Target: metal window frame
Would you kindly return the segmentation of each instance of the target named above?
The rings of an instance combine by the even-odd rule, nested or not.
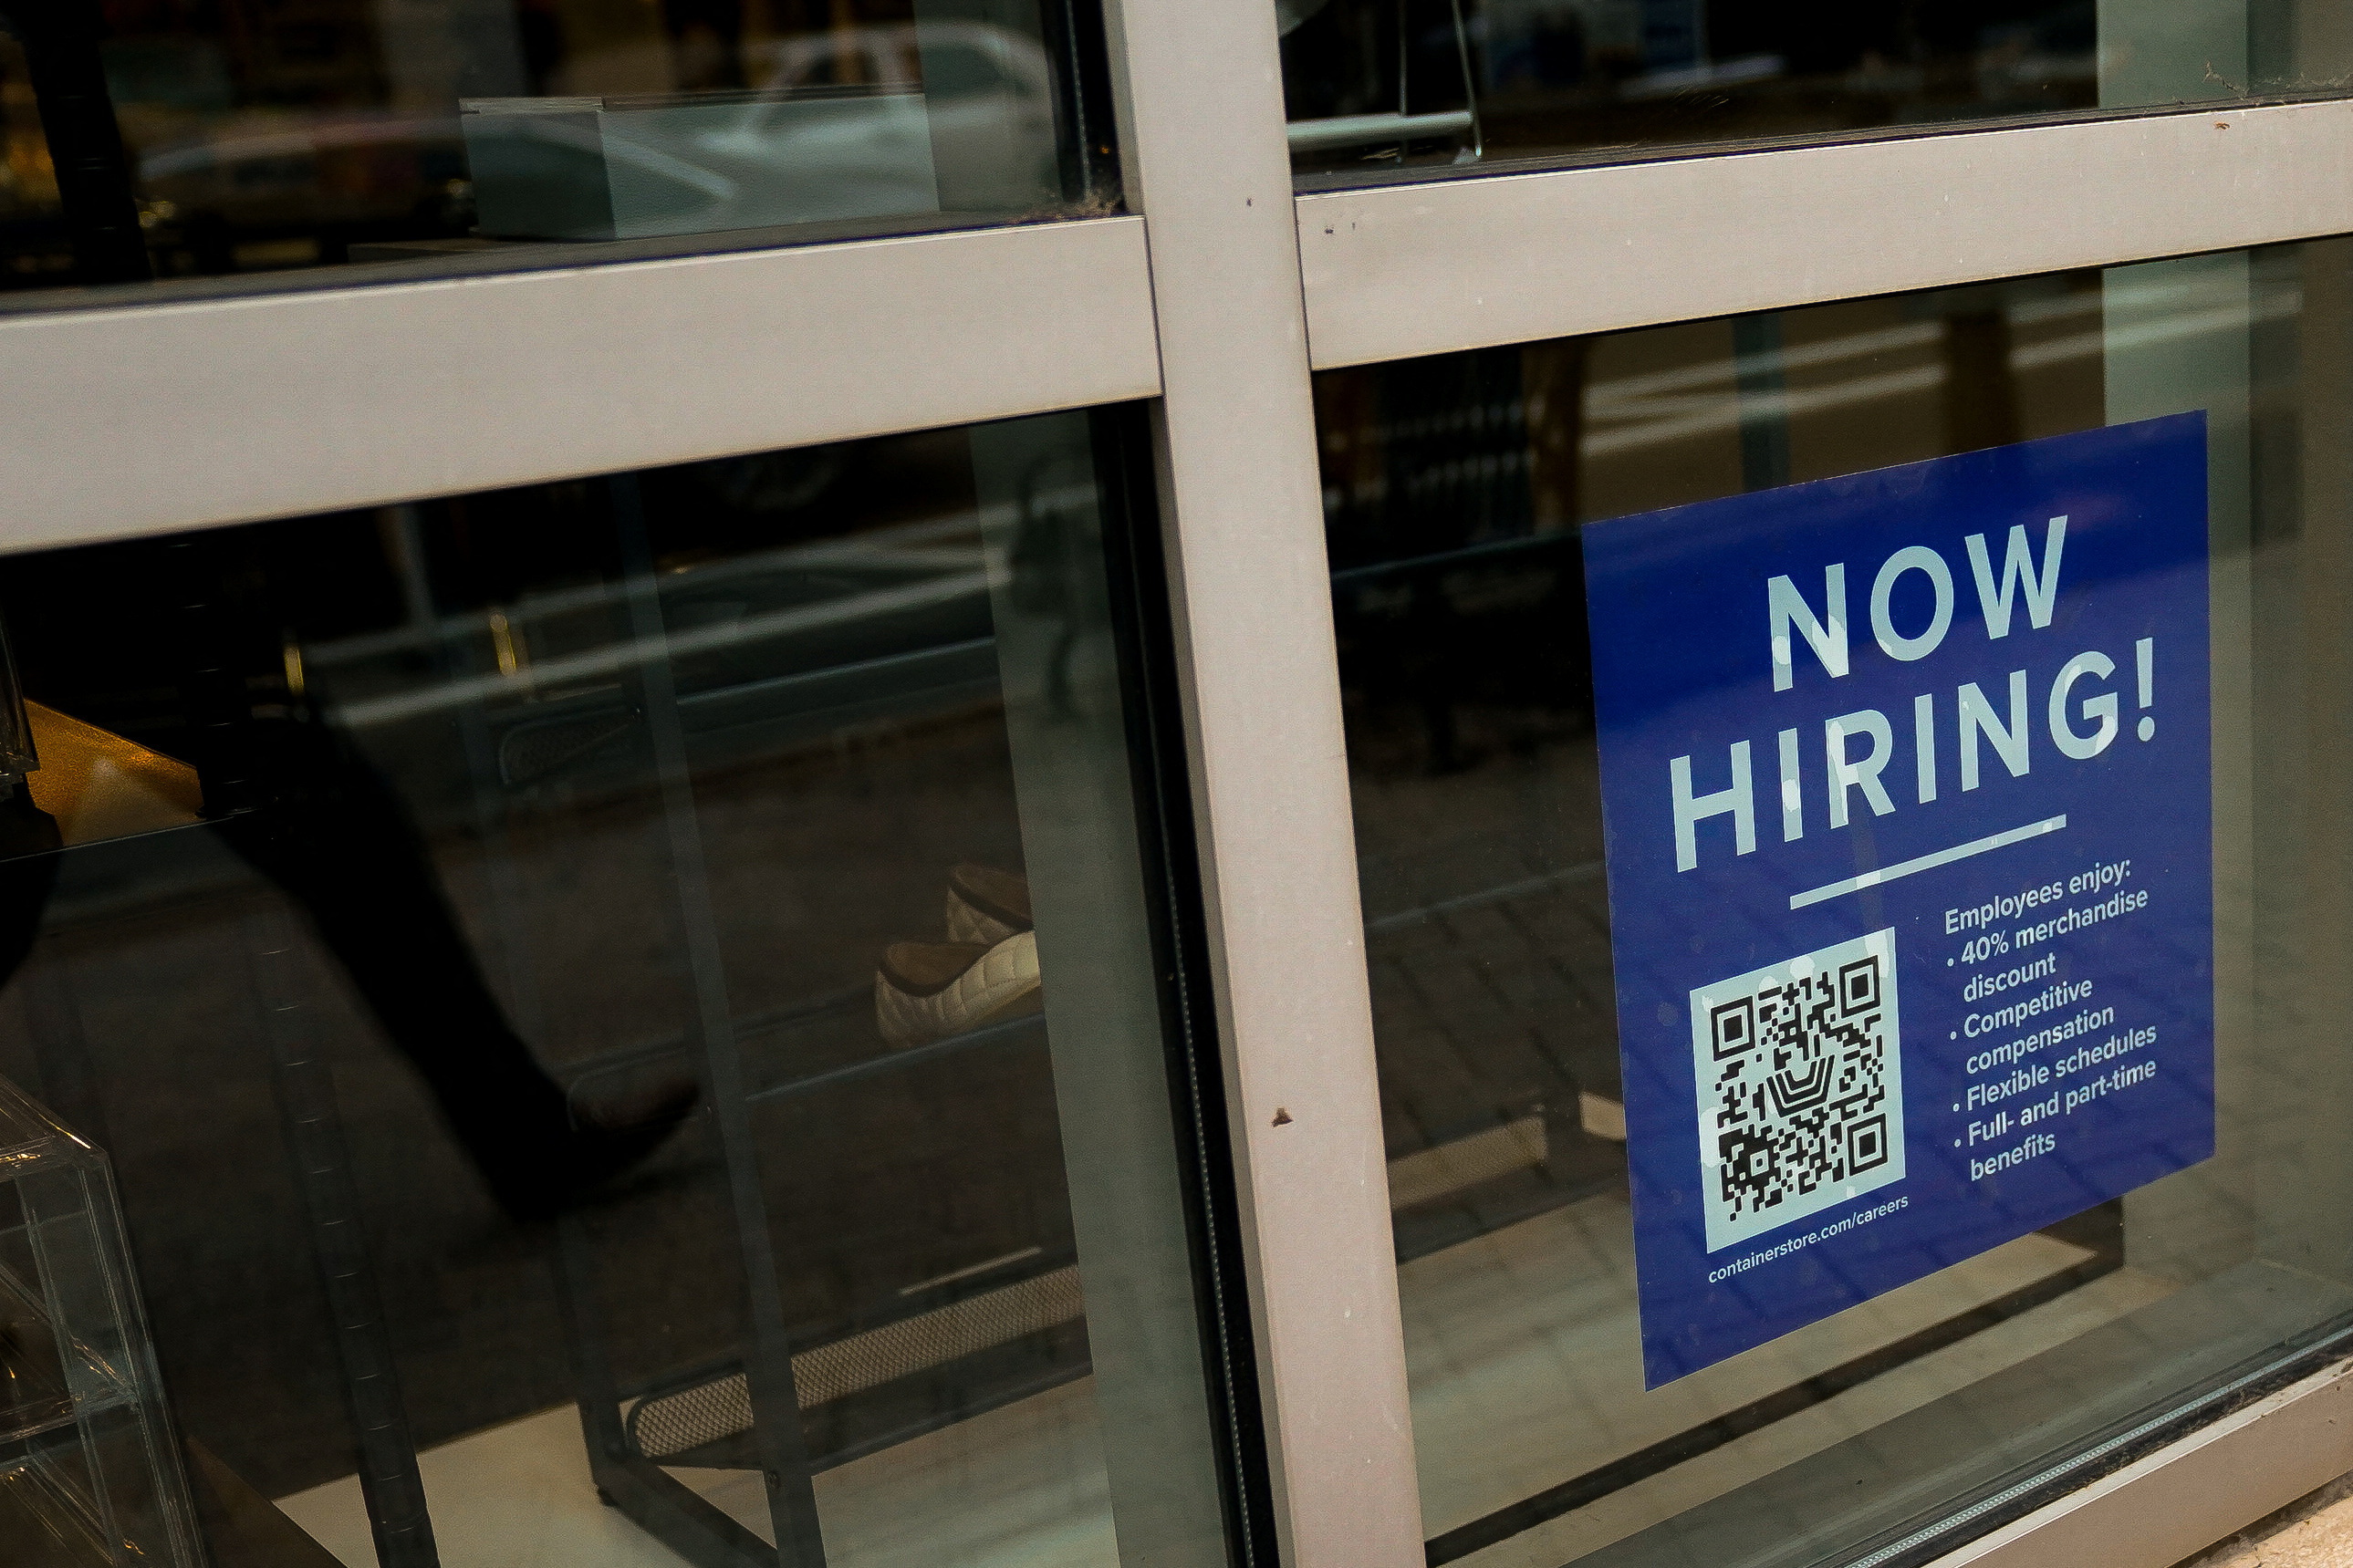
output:
[[[1286,154],[1275,25],[1267,0],[1107,0],[1130,216],[455,279],[0,316],[0,551],[114,538],[1126,400],[1154,402],[1166,544],[1280,1556],[1299,1568],[1418,1568],[1423,1560],[1314,444],[1310,369],[2353,232],[2353,100],[2220,107],[1293,194]],[[2159,1568],[2353,1465],[2345,1437],[2353,1380],[2339,1368],[2212,1425],[1947,1557],[1946,1568],[2065,1561]]]
[[[1160,387],[1141,218],[1126,216],[556,269],[0,318],[0,549],[10,550],[290,515],[1152,396]]]
[[[2353,1363],[2340,1363],[2214,1422],[2003,1527],[1937,1559],[1929,1568],[2038,1568],[2063,1563],[2073,1568],[2168,1568],[2353,1469]]]
[[[1826,144],[1308,195],[1297,201],[1311,341],[1317,369],[2293,240],[2353,230],[2353,99],[2232,109],[2213,107],[2039,126]]]

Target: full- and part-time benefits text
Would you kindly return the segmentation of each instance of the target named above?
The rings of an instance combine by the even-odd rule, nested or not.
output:
[[[1944,932],[1957,942],[1946,966],[1968,973],[1958,991],[1967,1010],[1952,1039],[1968,1039],[1953,1146],[1967,1151],[1970,1180],[1978,1181],[2057,1152],[2067,1118],[2084,1108],[2150,1083],[2159,1069],[2149,1050],[2158,1037],[2158,1025],[2119,1016],[2116,998],[2098,994],[2094,980],[2067,981],[2064,959],[2072,940],[2113,921],[2130,920],[2149,907],[2150,891],[2135,884],[2129,858],[1943,913]]]

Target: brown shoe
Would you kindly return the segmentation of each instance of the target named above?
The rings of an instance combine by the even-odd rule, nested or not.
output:
[[[1040,1010],[1042,993],[1034,933],[1023,930],[990,946],[976,942],[895,943],[887,949],[875,977],[877,1026],[887,1043],[902,1048],[921,1045]]]
[[[1029,890],[1025,878],[1017,874],[970,863],[958,864],[950,873],[945,905],[947,932],[951,942],[974,943],[990,947],[1033,928]]]

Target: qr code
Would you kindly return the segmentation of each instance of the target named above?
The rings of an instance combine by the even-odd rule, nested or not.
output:
[[[1712,1252],[1902,1179],[1905,1170],[1897,984],[1892,927],[1702,987],[1691,993],[1706,1247]]]

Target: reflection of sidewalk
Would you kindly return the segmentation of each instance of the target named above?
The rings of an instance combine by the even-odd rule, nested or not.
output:
[[[1589,747],[1555,745],[1441,777],[1359,775],[1354,780],[1372,991],[1388,1152],[1395,1158],[1515,1121],[1542,1107],[1557,1131],[1580,1122],[1603,1136],[1620,1093],[1607,914]],[[1580,1092],[1608,1103],[1572,1109]]]
[[[90,1104],[72,1107],[114,1159],[177,1417],[239,1477],[269,1494],[322,1482],[350,1465],[333,1350],[286,1163],[267,1058],[253,1040],[251,982],[237,921],[284,902],[202,827],[70,851],[39,955],[7,994],[0,1073],[29,1084],[85,1085]],[[741,767],[703,782],[700,803],[733,1004],[771,1026],[748,1043],[764,1081],[795,1080],[889,1055],[871,1020],[873,962],[885,942],[938,921],[944,869],[966,858],[1019,863],[1000,730],[987,712]],[[796,1323],[845,1323],[904,1286],[1026,1247],[1060,1248],[1060,1161],[1042,1050],[1033,1042],[1016,1060],[845,1084],[807,1110],[764,1112],[762,1155],[792,1201],[777,1226]],[[501,1226],[408,1069],[357,1007],[330,953],[304,942],[315,1031],[332,1068],[411,1424],[427,1446],[543,1407],[571,1389],[539,1239]],[[432,847],[464,926],[528,1037],[559,1071],[603,1054],[686,1039],[691,1016],[661,824],[649,799],[525,799],[505,843],[447,832]],[[607,1216],[607,1312],[639,1365],[694,1364],[734,1344],[741,1266],[719,1210],[715,1154],[701,1121],[648,1165],[648,1189]],[[955,1171],[961,1207],[936,1233],[885,1219],[937,1214],[944,1170]],[[846,994],[849,1008],[785,1028],[798,1005]],[[974,1163],[960,1139],[985,1127],[989,1159]]]
[[[1392,1195],[1429,1195],[1426,1207],[1398,1215],[1399,1271],[1426,1525],[1440,1558],[1493,1568],[1552,1568],[1941,1398],[2158,1299],[2168,1287],[2103,1253],[2042,1234],[2026,1237],[1662,1389],[1642,1390],[1631,1229],[1622,1184],[1624,1128],[1596,765],[1588,736],[1514,747],[1506,721],[1461,709],[1469,766],[1440,774],[1364,763],[1381,745],[1374,715],[1357,716],[1352,774]],[[1736,928],[1753,912],[1728,909],[1722,918]]]
[[[1400,1279],[1426,1531],[1434,1539],[1584,1476],[1595,1479],[1590,1501],[1461,1560],[1489,1568],[1550,1568],[2070,1340],[2165,1294],[2168,1288],[2130,1269],[2113,1269],[2024,1310],[2005,1310],[2101,1266],[2091,1252],[2042,1235],[2028,1236],[1746,1354],[1646,1394],[1641,1384],[1630,1226],[1622,1199],[1598,1196],[1401,1266]],[[1814,1383],[1838,1384],[1842,1366],[1978,1319],[1999,1319],[1835,1394],[1733,1433],[1708,1433],[1716,1417]],[[1661,1453],[1682,1438],[1692,1455],[1679,1463],[1625,1465],[1635,1455]]]

